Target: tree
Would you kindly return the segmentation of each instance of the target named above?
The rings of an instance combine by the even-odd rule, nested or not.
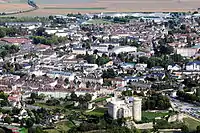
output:
[[[189,133],[189,128],[185,125],[184,124],[181,128],[181,131],[184,133]]]
[[[96,63],[96,59],[95,55],[89,55],[87,53],[84,59],[88,61],[87,62],[91,64],[95,64]]]
[[[181,131],[184,133],[188,133],[189,132],[189,128],[185,125],[184,124],[181,128]]]
[[[45,30],[45,28],[41,27],[37,29],[35,35],[38,36],[42,36],[44,34]]]
[[[127,91],[123,91],[122,94],[122,95],[127,96],[132,96],[133,95],[131,90],[125,90]]]
[[[113,69],[109,69],[106,71],[107,70],[103,71],[102,78],[115,78],[116,76],[116,74],[114,70]]]
[[[12,109],[12,114],[14,115],[18,115],[20,113],[20,109],[19,109],[15,107]]]
[[[200,125],[196,127],[196,133],[200,133]]]
[[[51,14],[49,17],[49,20],[53,20],[54,18]]]
[[[34,123],[33,124],[32,118],[31,120],[30,118],[26,120],[26,125],[28,128],[32,127]]]
[[[42,131],[44,130],[40,127],[36,127],[35,133],[48,133],[46,131]]]
[[[8,53],[8,51],[4,50],[2,52],[1,50],[0,57],[2,57],[4,59]]]
[[[165,54],[163,55],[168,54],[174,53],[173,52],[174,50],[172,46],[166,45],[162,45],[158,47],[160,55],[161,54]]]
[[[67,78],[65,78],[65,83],[68,84],[69,84],[69,79]]]
[[[174,62],[180,62],[178,63],[183,62],[183,57],[179,54],[175,54],[177,53],[174,54],[170,56]]]
[[[88,80],[88,82],[86,82],[86,88],[88,88],[92,85],[91,84]]]
[[[92,100],[92,95],[88,93],[86,93],[84,97],[85,101],[88,102]]]
[[[72,92],[70,96],[72,101],[77,101],[78,99],[76,98],[78,98],[76,94],[74,93],[76,92]]]
[[[146,63],[147,64],[149,58],[145,56],[141,56],[140,58],[139,56],[139,63]]]
[[[11,117],[10,116],[6,116],[4,119],[4,122],[9,124],[13,123],[11,121]]]
[[[34,99],[38,96],[37,95],[36,93],[31,93],[31,94],[30,98],[33,99]]]
[[[6,36],[6,32],[1,28],[0,29],[0,38],[2,38]]]

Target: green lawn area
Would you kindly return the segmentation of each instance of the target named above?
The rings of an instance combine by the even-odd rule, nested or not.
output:
[[[56,124],[56,128],[54,129],[49,129],[44,131],[47,131],[49,133],[57,133],[66,132],[75,125],[72,125],[74,124],[69,121],[62,121],[64,122],[60,122]]]
[[[93,20],[89,20],[85,23],[88,24],[111,24],[112,22],[101,19],[91,19]]]
[[[37,106],[48,109],[64,109],[64,107],[62,106],[49,106],[44,103],[36,103],[33,105]]]
[[[111,97],[100,97],[102,98],[98,98],[92,101],[93,102],[97,103],[100,102],[104,101],[109,98]]]
[[[197,126],[199,126],[200,124],[200,122],[195,120],[196,119],[193,119],[188,117],[183,119],[184,122],[188,127],[190,131],[195,131]]]
[[[88,115],[100,116],[103,116],[104,114],[107,110],[107,108],[96,108],[96,109],[90,112],[85,113]]]
[[[149,120],[153,120],[157,117],[163,117],[169,114],[170,113],[164,112],[149,112],[143,111],[142,114],[142,118],[148,119]]]

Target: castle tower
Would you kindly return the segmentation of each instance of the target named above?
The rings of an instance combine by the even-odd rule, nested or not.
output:
[[[142,115],[142,99],[137,97],[134,97],[133,104],[133,111],[132,109],[133,116],[133,120],[137,121],[141,121]]]

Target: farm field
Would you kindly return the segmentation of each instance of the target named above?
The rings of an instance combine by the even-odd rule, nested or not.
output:
[[[74,13],[88,13],[107,12],[183,12],[194,11],[198,8],[200,7],[200,2],[197,0],[122,0],[70,0],[56,0],[58,1],[52,0],[35,0],[35,1],[40,8],[41,9],[39,9],[35,11],[23,14],[19,14],[19,16],[43,16],[59,14]],[[30,8],[27,3],[26,5],[26,0],[10,0],[11,1],[9,2],[1,2],[2,0],[0,0],[0,13],[1,12],[5,11],[5,9],[9,11],[18,10],[29,8]],[[5,1],[9,1],[9,0],[3,0]]]

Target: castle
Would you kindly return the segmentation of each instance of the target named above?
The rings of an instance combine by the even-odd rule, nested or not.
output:
[[[141,121],[142,109],[142,99],[138,97],[125,97],[125,99],[124,100],[116,98],[117,97],[113,97],[109,103],[108,104],[108,113],[113,119],[126,118],[131,118],[135,121]]]

